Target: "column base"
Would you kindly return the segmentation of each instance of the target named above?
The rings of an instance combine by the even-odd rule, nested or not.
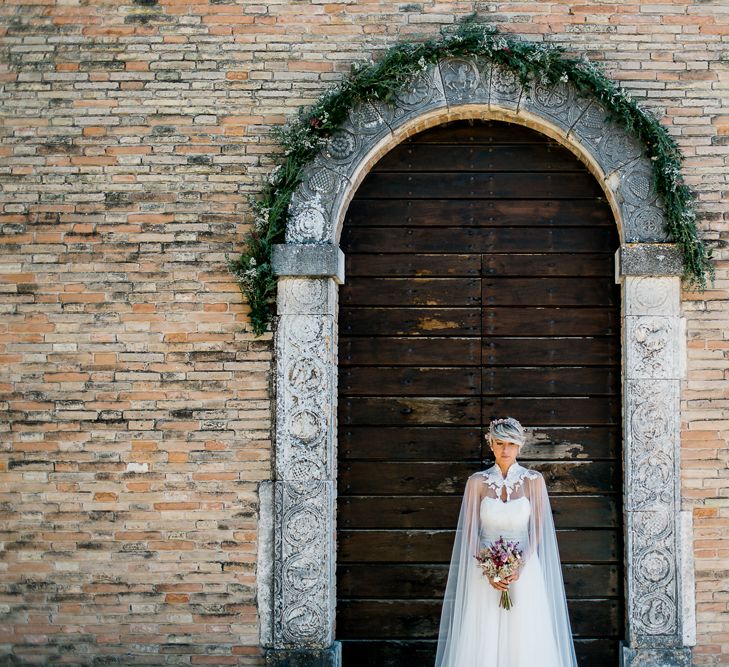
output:
[[[691,667],[692,663],[691,652],[690,648],[631,648],[623,644],[621,647],[621,658],[620,663],[621,667]]]
[[[341,646],[340,642],[334,642],[329,648],[323,649],[267,649],[265,655],[265,663],[266,667],[341,667]]]

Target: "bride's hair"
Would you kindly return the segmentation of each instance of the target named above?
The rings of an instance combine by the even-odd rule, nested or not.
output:
[[[521,447],[525,442],[525,435],[524,430],[520,422],[512,417],[492,419],[489,425],[489,432],[487,438],[490,445],[492,445],[494,440],[498,439],[513,442],[517,444]]]

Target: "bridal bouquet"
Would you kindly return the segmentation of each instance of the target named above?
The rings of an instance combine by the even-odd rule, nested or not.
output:
[[[497,582],[517,571],[521,563],[523,553],[518,546],[518,542],[512,541],[506,541],[501,537],[490,546],[482,548],[479,553],[475,556],[484,574]],[[512,603],[508,589],[502,591],[499,606],[507,610],[511,609]]]

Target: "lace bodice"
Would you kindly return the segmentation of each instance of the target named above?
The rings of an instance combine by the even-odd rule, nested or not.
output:
[[[483,478],[486,492],[481,501],[479,510],[480,522],[480,541],[481,545],[494,541],[503,536],[505,539],[516,540],[526,545],[531,509],[531,503],[524,493],[524,480],[537,478],[540,473],[528,469],[515,462],[510,467],[505,477],[496,464],[480,473]],[[501,499],[505,489],[505,501]]]
[[[494,497],[501,499],[503,487],[506,489],[506,501],[511,500],[512,496],[516,497],[524,494],[522,487],[524,479],[535,479],[539,477],[539,473],[528,469],[515,462],[510,467],[505,478],[496,464],[480,473],[483,477],[486,485],[494,494]]]

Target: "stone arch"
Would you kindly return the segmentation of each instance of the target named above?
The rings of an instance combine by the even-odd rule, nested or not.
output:
[[[652,180],[652,164],[635,138],[608,118],[607,110],[596,100],[583,97],[569,82],[522,84],[512,71],[478,58],[447,58],[425,68],[394,96],[392,103],[366,102],[352,109],[346,122],[304,171],[302,182],[292,197],[285,244],[274,247],[273,266],[278,278],[276,358],[275,480],[260,485],[261,517],[258,585],[262,644],[267,647],[267,664],[339,665],[340,655],[334,636],[336,539],[337,284],[344,281],[343,256],[337,245],[346,208],[362,180],[377,160],[410,135],[446,121],[467,118],[497,119],[525,125],[554,139],[576,154],[600,183],[618,223],[621,245],[616,256],[616,280],[622,284],[624,506],[627,638],[623,648],[623,664],[689,665],[694,632],[690,513],[680,513],[679,458],[679,390],[684,371],[685,326],[679,312],[681,257],[664,230],[665,215]]]
[[[601,185],[613,210],[623,243],[665,243],[670,241],[664,230],[664,214],[652,181],[652,164],[641,145],[625,129],[608,119],[608,112],[598,100],[582,97],[569,81],[550,85],[535,81],[524,88],[513,72],[484,60],[445,59],[423,71],[406,89],[396,92],[393,104],[366,102],[351,110],[347,121],[305,170],[303,180],[292,199],[290,220],[286,234],[286,243],[337,243],[346,206],[372,164],[408,136],[443,122],[460,118],[490,118],[525,125],[539,131],[565,146],[582,160]]]

